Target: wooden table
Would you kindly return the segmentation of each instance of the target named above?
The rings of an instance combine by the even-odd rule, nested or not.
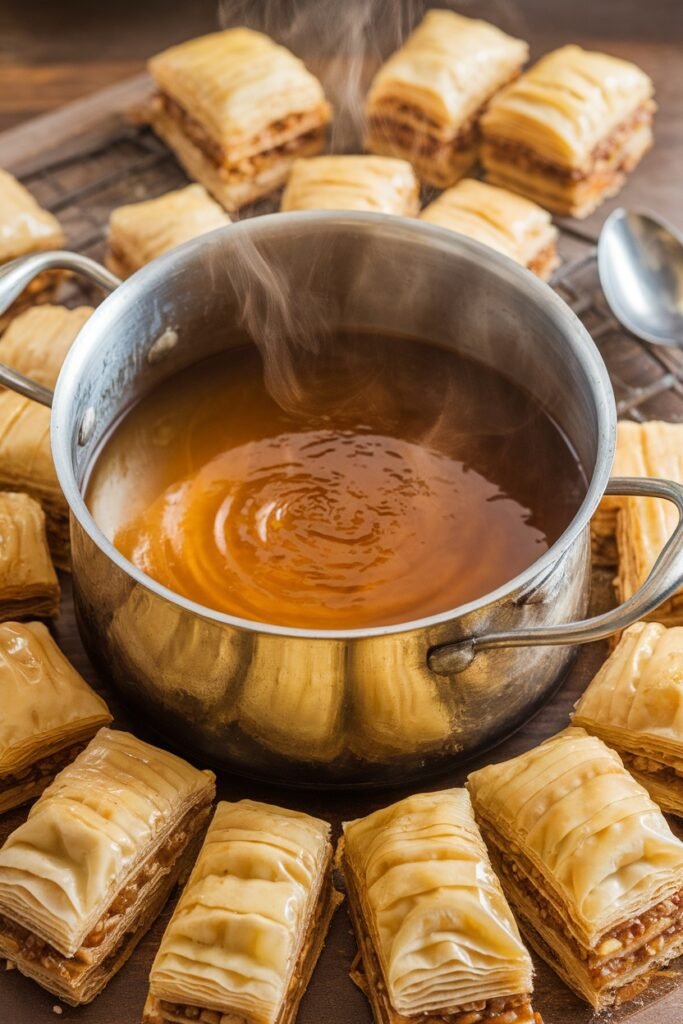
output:
[[[5,0],[0,11],[0,126],[19,120],[24,114],[50,110],[65,100],[141,69],[144,57],[168,43],[213,28],[216,4],[198,0],[192,4],[131,3],[123,0],[114,5],[63,4],[57,9]],[[496,20],[503,27],[531,40],[534,55],[570,40],[635,59],[655,78],[661,110],[657,122],[657,146],[619,198],[624,204],[654,208],[682,226],[680,168],[683,164],[683,7],[679,0],[653,0],[649,4],[620,0],[601,4],[591,0],[575,0],[568,5],[536,0],[505,4],[494,0],[459,5],[462,11]],[[0,135],[0,164],[28,174],[43,164],[47,152],[78,152],[88,138],[95,141],[121,121],[121,112],[148,89],[144,77],[123,83]],[[345,908],[336,914],[325,951],[300,1010],[299,1024],[368,1024],[371,1018],[367,1002],[347,976],[356,949]],[[128,964],[90,1007],[78,1011],[64,1006],[61,1020],[92,1024],[135,1024],[140,1018],[150,963],[168,917],[168,907]],[[304,809],[332,820],[337,833],[342,819],[362,815],[405,794],[398,791],[363,794],[290,791],[259,785],[224,774],[220,780],[220,796],[233,800],[246,795]],[[555,696],[524,729],[467,768],[521,753],[565,725],[572,705],[606,654],[603,644],[583,648],[570,674]],[[0,974],[0,1024],[40,1024],[54,1020],[55,999],[16,973]],[[147,723],[120,703],[104,679],[98,678],[82,651],[72,614],[69,577],[64,576],[64,610],[54,629],[60,646],[86,677],[108,697],[120,723],[149,738]],[[630,1020],[634,1024],[682,1024],[683,988],[675,989],[677,966],[648,995],[609,1016],[612,1021]],[[538,965],[537,1004],[548,1024],[587,1024],[593,1016],[544,965]],[[365,0],[347,0],[333,9],[331,49],[367,7]],[[683,397],[671,391],[657,395],[644,414],[683,419]],[[649,372],[645,354],[616,338],[615,362],[634,363]],[[597,573],[592,604],[596,611],[611,602],[609,574]],[[594,238],[611,203],[585,223],[569,226],[587,239]],[[293,4],[269,3],[268,18],[287,29]],[[297,50],[314,61],[321,40],[302,37]],[[431,787],[461,784],[467,769],[458,767]],[[587,248],[567,234],[561,245],[567,259]],[[382,23],[373,29],[385,50],[395,26]],[[22,821],[24,809],[3,818],[0,836]],[[266,5],[245,4],[253,21],[263,15]],[[103,223],[108,208],[99,204],[89,212]],[[101,230],[88,250],[98,256],[102,246]],[[234,10],[238,0],[223,3],[223,11]],[[348,57],[352,48],[347,40],[341,50]],[[70,234],[71,244],[80,247],[78,235]]]

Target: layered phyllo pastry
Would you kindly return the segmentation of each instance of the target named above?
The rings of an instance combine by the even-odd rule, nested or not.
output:
[[[653,498],[622,497],[616,501],[616,539],[618,566],[615,584],[618,600],[623,603],[628,600],[642,585],[654,566],[657,559],[676,526],[678,515],[675,505],[667,501]],[[619,452],[617,458],[619,471],[634,476],[657,477],[683,483],[683,425],[653,421],[643,424],[622,424],[618,439]],[[683,624],[683,591],[679,590],[652,613],[652,617],[666,625]]]
[[[9,173],[0,169],[0,265],[34,252],[61,248],[64,243],[64,234],[58,220],[50,213],[42,208],[28,190]],[[49,300],[53,295],[60,278],[59,273],[48,271],[37,276],[6,312],[0,315],[0,331],[14,315],[29,304]]]
[[[189,240],[230,223],[230,218],[220,205],[213,200],[202,185],[194,184],[152,199],[122,206],[111,212],[108,229],[108,249],[105,262],[113,272],[125,278],[147,263],[178,245]]]
[[[500,252],[529,269],[543,279],[548,279],[559,263],[556,245],[558,233],[551,220],[550,214],[534,203],[507,190],[468,178],[445,191],[420,214],[421,219],[470,237]]]
[[[23,491],[40,503],[45,514],[47,538],[53,562],[60,568],[69,569],[69,518],[68,507],[58,482],[51,453],[50,438],[50,412],[48,408],[10,391],[0,391],[0,491]]]
[[[263,34],[244,28],[235,28],[201,37],[168,49],[150,60],[149,68],[159,90],[148,115],[154,129],[173,150],[188,174],[202,184],[230,212],[282,186],[296,157],[315,155],[322,149],[331,112],[319,82],[293,54]]]
[[[334,155],[297,160],[294,164],[282,197],[281,211],[316,209],[355,210],[410,216],[415,215],[419,209],[419,186],[411,165],[406,161],[390,157],[354,155]]]
[[[110,723],[111,717],[104,701],[96,694],[62,654],[45,626],[37,622],[23,623],[7,622],[0,625],[0,813],[37,797],[61,769],[74,760],[98,729]]]
[[[80,755],[56,777],[31,809],[27,820],[11,834],[0,851],[0,954],[31,979],[72,1006],[90,1002],[125,962],[161,909],[180,874],[191,864],[206,826],[214,793],[214,775],[195,769],[180,758],[144,743],[126,732],[101,729]]]
[[[321,949],[333,912],[341,898],[332,887],[329,824],[305,814],[247,800],[235,803],[219,802],[197,861],[162,940],[150,974],[150,990],[143,1017],[145,1024],[192,1024],[196,1021],[225,1021],[243,1024],[292,1024]]]
[[[654,421],[642,423],[624,420],[618,422],[616,448],[611,472],[611,476],[623,476],[644,477],[656,475],[648,471],[646,449],[650,447],[647,442],[648,434],[667,433],[671,430],[675,434],[683,429],[680,425]],[[624,497],[612,495],[604,495],[591,521],[591,540],[593,564],[603,566],[616,566],[618,560],[616,538],[618,512]]]
[[[58,615],[60,603],[60,585],[50,555],[46,533],[45,515],[39,503],[27,494],[16,492],[0,492],[0,620],[27,617],[52,617]]]
[[[32,306],[14,318],[0,340],[0,361],[48,388],[54,388],[64,359],[81,328],[93,311],[91,306],[83,306],[72,309],[57,305]]]
[[[362,972],[356,979],[368,994],[377,1024],[442,1024],[473,1024],[478,1021],[530,1024],[541,1019],[531,1008],[532,965],[474,819],[469,797],[463,789],[415,795],[345,825],[339,856],[346,882],[351,914],[361,954]]]
[[[556,213],[578,217],[589,215],[605,198],[615,194],[652,143],[651,124],[655,108],[652,83],[648,76],[632,63],[600,53],[585,51],[571,44],[548,54],[492,101],[481,122],[483,135],[482,158],[488,181],[519,192]]]
[[[447,10],[429,10],[401,48],[382,65],[372,82],[367,101],[367,148],[375,153],[403,158],[410,161],[423,181],[440,188],[454,184],[476,161],[479,149],[479,119],[490,98],[519,73],[528,56],[527,44],[509,36],[494,26]]]
[[[582,729],[570,728],[517,758],[476,771],[467,779],[475,812],[496,869],[522,929],[530,944],[577,994],[597,1010],[628,1000],[646,988],[653,973],[683,952],[683,844],[672,833],[662,813],[646,791],[624,767],[617,753]]]
[[[683,816],[683,627],[667,628],[658,623],[637,622],[625,631],[616,647],[576,705],[572,721],[617,750],[629,771],[648,791],[657,804],[665,811]]]

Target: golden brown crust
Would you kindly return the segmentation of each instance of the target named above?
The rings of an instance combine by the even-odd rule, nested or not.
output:
[[[482,1012],[482,1020],[519,1010],[519,1020],[533,1021],[529,996],[532,986],[532,966],[476,825],[465,789],[415,795],[358,820],[344,823],[344,840],[338,849],[338,860],[344,872],[369,995],[377,1020],[399,1024],[423,1020],[464,1023],[472,1012]]]
[[[125,278],[150,261],[184,242],[230,223],[230,218],[200,184],[193,184],[181,189],[166,193],[156,198],[119,207],[112,211],[109,220],[107,266]]]
[[[581,997],[597,1009],[614,1004],[652,971],[679,955],[683,947],[683,846],[645,790],[628,774],[617,754],[581,728],[570,728],[515,759],[471,773],[468,782],[476,813],[504,887],[533,946]]]
[[[556,245],[557,229],[553,227],[549,213],[536,204],[509,191],[472,179],[465,179],[443,193],[420,213],[421,219],[463,234],[495,249],[546,279],[558,263]]]
[[[52,459],[50,440],[50,410],[12,391],[0,391],[0,491],[18,491],[25,492],[39,502],[45,514],[48,542],[54,564],[60,568],[69,568],[69,509],[58,482]]]
[[[0,621],[26,617],[53,617],[58,614],[60,602],[60,585],[49,553],[45,527],[45,516],[38,502],[25,493],[0,492]]]

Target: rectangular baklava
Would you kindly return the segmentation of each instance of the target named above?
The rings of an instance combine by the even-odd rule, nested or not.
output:
[[[482,159],[488,181],[517,191],[557,214],[584,217],[591,213],[604,199],[615,194],[652,144],[651,125],[655,108],[652,82],[644,72],[628,61],[568,45],[548,54],[494,99],[482,119]]]
[[[574,724],[597,736],[617,750],[628,770],[648,791],[654,800],[663,810],[683,817],[683,627],[667,628],[658,623],[638,622],[624,632],[616,648],[600,669],[577,704],[572,719]]]
[[[83,306],[71,309],[57,305],[41,305],[25,310],[13,319],[0,340],[0,362],[15,369],[48,388],[54,388],[64,359],[81,328],[93,311],[91,306]]]
[[[38,796],[60,770],[73,760],[100,727],[111,723],[111,716],[105,703],[89,686],[63,655],[44,624],[36,622],[23,623],[9,622],[0,625],[0,793],[0,813]]]
[[[296,157],[314,155],[322,149],[331,112],[319,82],[293,54],[264,35],[246,28],[235,28],[197,38],[164,51],[150,60],[149,67],[158,89],[148,117],[155,131],[172,149],[189,175],[201,183],[230,212],[282,186]]]
[[[195,866],[166,931],[151,970],[149,995],[143,1015],[144,1024],[192,1024],[196,1021],[228,1021],[237,1024],[291,1024],[320,953],[331,918],[341,898],[331,885],[330,825],[309,815],[247,800],[219,803]]]
[[[195,769],[178,757],[144,743],[128,733],[101,729],[81,754],[57,776],[31,809],[27,820],[11,834],[0,850],[0,954],[51,993],[73,1006],[90,1002],[122,966],[162,908],[177,878],[191,865],[207,822],[214,793],[214,775]]]
[[[616,539],[618,568],[615,584],[618,600],[623,603],[628,600],[645,581],[676,525],[678,516],[676,506],[663,499],[626,497],[617,499]],[[658,477],[683,483],[683,424],[677,424],[652,421],[646,423],[624,425],[620,428],[618,470],[635,476]],[[683,591],[679,590],[668,600],[657,608],[651,617],[666,625],[683,624]]]
[[[570,728],[517,758],[473,772],[467,779],[475,813],[501,882],[527,940],[568,985],[597,1011],[631,998],[647,987],[653,972],[683,953],[683,844],[672,833],[662,813],[645,790],[624,768],[618,754],[580,728]]]
[[[464,789],[414,795],[356,821],[346,822],[339,857],[345,876],[350,908],[361,956],[362,972],[356,979],[369,996],[376,1024],[472,1024],[489,1020],[509,1024],[541,1024],[531,1005],[532,965],[474,819],[469,797]]]
[[[48,408],[10,391],[0,391],[0,491],[23,491],[40,503],[45,514],[47,537],[53,561],[60,568],[69,569],[69,519],[68,506],[59,485],[51,454],[50,435],[50,412]]]
[[[213,200],[201,184],[193,184],[152,199],[122,206],[113,210],[110,216],[108,230],[108,249],[105,262],[113,272],[125,278],[150,261],[184,242],[230,223],[230,218],[220,205]]]
[[[282,197],[281,211],[316,209],[347,210],[361,210],[389,214],[412,216],[419,211],[419,186],[411,165],[406,161],[390,157],[354,155],[336,155],[297,160],[294,164]]]
[[[8,172],[0,169],[0,265],[34,252],[61,248],[64,244],[64,234],[58,220],[50,213],[42,208],[28,190]],[[60,272],[48,271],[37,276],[6,312],[0,315],[0,332],[17,313],[30,304],[50,300],[60,279]]]
[[[60,585],[50,556],[46,534],[45,515],[39,503],[26,494],[18,492],[0,492],[0,620],[28,617],[53,617],[58,614],[60,605]]]
[[[448,10],[430,9],[401,48],[384,63],[373,79],[367,101],[367,148],[374,153],[406,159],[412,163],[420,179],[441,189],[453,184],[477,161],[479,149],[479,119],[491,97],[519,73],[528,56],[528,44],[507,35],[496,27],[485,22],[468,18]]]
[[[445,191],[420,214],[421,219],[452,230],[486,244],[524,266],[546,281],[559,263],[556,244],[558,233],[551,220],[550,214],[533,202],[501,188],[468,178]]]

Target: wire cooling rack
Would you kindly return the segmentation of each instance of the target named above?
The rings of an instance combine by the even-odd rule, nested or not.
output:
[[[21,178],[40,203],[59,217],[71,248],[99,260],[103,259],[107,221],[111,210],[122,204],[153,197],[185,184],[188,180],[170,152],[146,126],[124,122],[104,139],[68,155],[48,154],[42,164]],[[570,227],[563,227],[560,249],[569,242],[572,256],[555,275],[552,284],[583,321],[601,351],[611,377],[620,417],[643,421],[655,418],[683,422],[683,354],[680,350],[649,346],[623,329],[609,311],[599,285],[593,244]],[[68,283],[61,298],[70,305],[93,298],[75,278]],[[276,201],[269,198],[241,211],[242,218],[277,210]]]

